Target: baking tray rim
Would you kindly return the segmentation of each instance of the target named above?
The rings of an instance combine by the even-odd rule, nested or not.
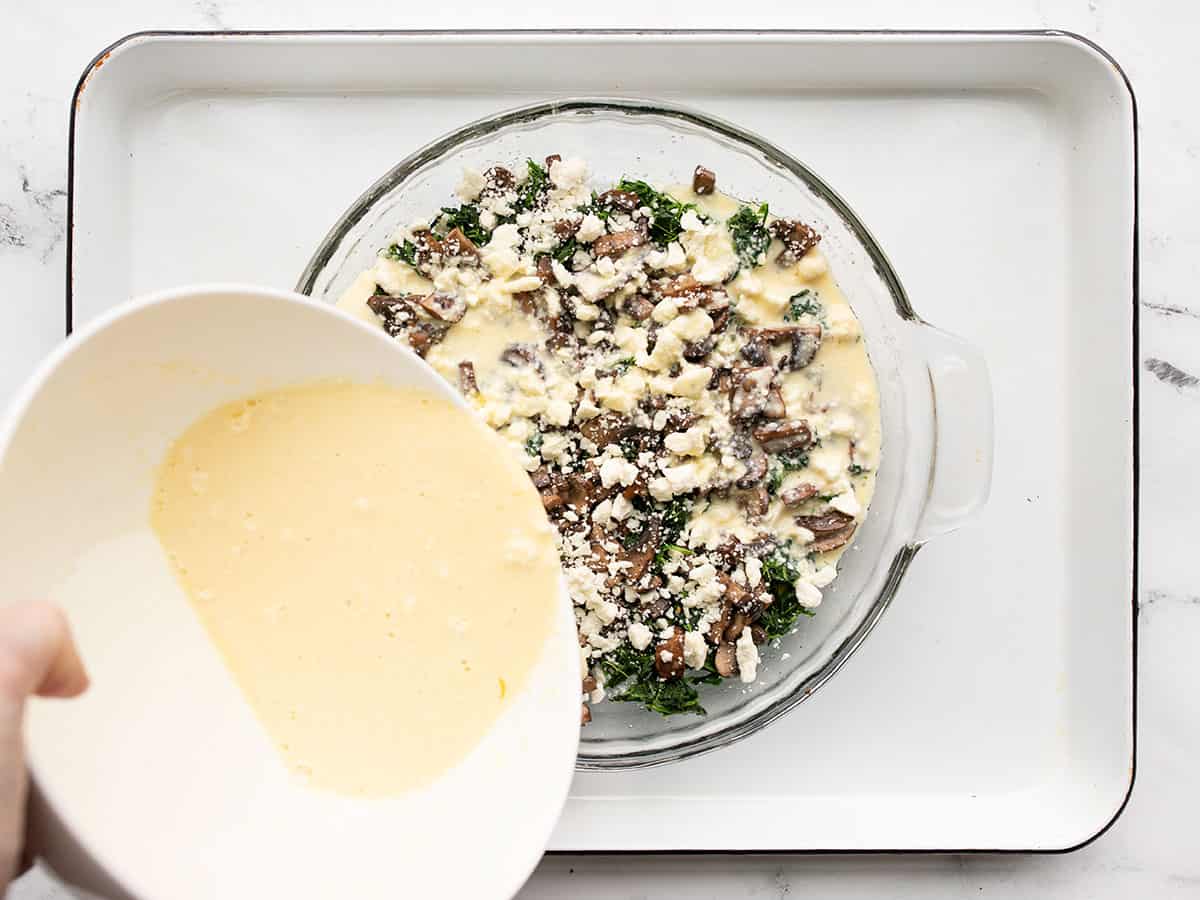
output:
[[[1101,57],[1117,75],[1129,96],[1133,162],[1132,194],[1131,339],[1132,528],[1131,664],[1131,749],[1127,788],[1113,815],[1091,835],[1066,847],[992,848],[864,848],[730,849],[726,848],[663,850],[548,850],[548,856],[684,856],[711,855],[741,856],[774,855],[836,856],[855,855],[1024,854],[1052,855],[1072,853],[1091,844],[1111,829],[1128,807],[1136,780],[1137,760],[1138,662],[1138,594],[1140,563],[1140,387],[1137,368],[1140,357],[1139,220],[1140,180],[1137,97],[1127,72],[1106,48],[1084,35],[1065,29],[845,29],[731,28],[687,29],[631,28],[467,29],[431,29],[234,29],[228,30],[152,29],[129,32],[99,51],[84,68],[70,97],[68,132],[65,309],[65,335],[69,337],[73,328],[73,273],[75,145],[79,101],[90,78],[116,52],[129,43],[155,38],[426,37],[478,36],[502,39],[547,36],[576,36],[747,37],[758,36],[859,38],[863,37],[992,38],[1063,39],[1077,43]]]

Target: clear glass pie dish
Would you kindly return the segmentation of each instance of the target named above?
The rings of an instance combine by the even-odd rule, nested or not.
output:
[[[871,508],[818,612],[775,646],[764,647],[758,680],[750,686],[728,682],[700,689],[707,715],[661,717],[629,703],[603,703],[593,708],[593,722],[583,730],[578,761],[581,770],[615,770],[667,763],[722,747],[766,726],[806,699],[847,661],[895,597],[907,568],[921,544],[964,523],[985,505],[990,485],[992,445],[991,393],[986,364],[977,350],[928,324],[915,313],[894,270],[863,223],[825,182],[795,158],[762,138],[702,113],[655,103],[623,99],[582,98],[555,101],[505,112],[466,126],[413,153],[372,185],[344,214],[317,249],[297,284],[298,291],[334,303],[402,226],[447,204],[465,166],[481,170],[554,153],[585,158],[598,185],[629,175],[660,185],[687,183],[698,162],[717,172],[722,191],[744,200],[768,201],[774,213],[801,218],[823,234],[822,247],[835,277],[859,319],[880,390],[884,447]]]

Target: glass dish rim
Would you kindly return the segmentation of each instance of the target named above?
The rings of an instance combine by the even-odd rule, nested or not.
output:
[[[352,229],[362,221],[378,201],[427,164],[433,163],[465,143],[516,125],[522,125],[560,114],[602,112],[672,119],[706,131],[750,149],[803,182],[819,198],[829,204],[869,256],[901,320],[927,325],[914,311],[896,272],[872,233],[844,199],[812,169],[765,138],[718,117],[666,102],[603,96],[580,96],[550,100],[518,107],[472,121],[428,143],[401,160],[360,194],[327,232],[303,270],[294,290],[310,297],[318,279]],[[884,583],[860,622],[838,646],[824,664],[795,687],[749,717],[666,747],[630,751],[617,755],[589,755],[581,742],[575,770],[583,772],[622,771],[648,768],[692,758],[733,744],[769,726],[804,701],[841,669],[874,628],[896,594],[899,585],[921,544],[910,541],[902,544],[889,565]]]

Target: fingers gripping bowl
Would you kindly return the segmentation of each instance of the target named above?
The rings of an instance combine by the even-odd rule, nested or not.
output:
[[[718,173],[722,190],[746,203],[768,200],[772,211],[805,222],[823,237],[820,246],[842,293],[853,307],[878,385],[882,445],[870,511],[841,560],[838,579],[825,590],[818,616],[802,619],[794,632],[764,648],[754,682],[700,688],[706,715],[662,717],[628,703],[604,705],[583,734],[578,765],[584,769],[630,768],[672,761],[719,747],[761,728],[807,697],[840,667],[869,632],[893,596],[919,544],[962,523],[985,503],[991,472],[991,404],[986,368],[980,356],[964,343],[923,323],[914,313],[893,270],[862,223],[827,185],[784,151],[729,124],[691,111],[618,100],[569,100],[517,110],[472,124],[413,154],[371,187],[345,214],[318,249],[298,284],[300,291],[334,303],[345,294],[406,225],[443,207],[465,168],[479,171],[550,153],[586,159],[599,185],[627,176],[658,186],[691,184],[697,162]]]

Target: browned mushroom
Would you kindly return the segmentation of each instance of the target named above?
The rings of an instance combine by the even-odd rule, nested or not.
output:
[[[660,678],[667,680],[676,679],[683,675],[686,667],[684,660],[684,630],[676,625],[670,637],[659,641],[655,646],[653,657],[656,671]]]
[[[531,344],[515,343],[509,345],[501,354],[500,359],[507,364],[514,367],[518,367],[532,365],[540,367],[540,363],[537,357],[536,348]]]
[[[767,398],[762,411],[762,415],[766,418],[774,420],[785,418],[787,414],[786,406],[779,388],[773,385],[769,390]]]
[[[716,184],[716,177],[713,171],[701,165],[697,165],[694,171],[693,180],[693,191],[698,195],[708,195],[714,192]]]
[[[752,639],[755,645],[760,645],[766,642],[767,638],[767,634],[765,628],[757,623],[751,626]]]
[[[700,284],[691,274],[683,274],[678,276],[657,280],[653,286],[653,290],[656,295],[664,298],[669,297],[675,299],[679,308],[694,308],[702,303],[709,304],[714,296],[714,289],[710,286]]]
[[[432,322],[421,322],[407,332],[408,341],[413,350],[419,357],[424,358],[430,348],[441,341],[445,336],[448,326]]]
[[[735,645],[731,642],[723,641],[719,645],[714,656],[715,667],[718,674],[725,678],[731,677],[737,673],[738,669]]]
[[[579,430],[585,438],[602,448],[631,434],[636,428],[630,419],[617,413],[605,413],[583,423]]]
[[[560,154],[550,154],[544,158],[544,166],[548,172],[555,163],[561,162],[562,158]]]
[[[404,334],[417,320],[417,314],[407,295],[400,297],[394,297],[384,293],[378,292],[367,299],[367,306],[381,321],[385,329],[393,338],[397,338]]]
[[[732,309],[727,303],[725,306],[712,310],[710,313],[713,323],[712,334],[718,334],[724,331],[728,325],[732,315]]]
[[[418,268],[424,268],[434,256],[440,256],[443,252],[442,242],[430,231],[419,231],[413,237],[413,244],[415,249],[414,256],[418,264]]]
[[[526,315],[531,316],[536,316],[538,311],[538,305],[536,301],[536,293],[531,291],[517,292],[512,295],[513,301],[517,308]]]
[[[644,321],[650,318],[654,308],[654,303],[640,293],[626,299],[624,303],[624,310],[629,316],[637,321]]]
[[[790,265],[796,262],[821,240],[821,235],[808,225],[797,220],[777,219],[768,226],[772,234],[784,244],[784,248],[776,259],[779,265]]]
[[[581,725],[587,725],[592,721],[592,717],[589,706],[585,703],[581,705]]]
[[[658,546],[660,527],[657,521],[651,520],[640,534],[640,541],[623,546],[621,551],[618,555],[619,559],[630,564],[624,571],[624,576],[631,582],[637,582],[645,575],[654,559]]]
[[[767,453],[779,453],[807,448],[812,442],[812,434],[807,422],[803,420],[787,420],[764,423],[754,428],[752,432]]]
[[[816,538],[813,543],[809,544],[806,549],[810,552],[819,553],[840,547],[849,542],[856,529],[856,525],[852,524],[838,531],[830,532]]]
[[[599,236],[592,244],[592,254],[597,257],[614,257],[619,256],[629,250],[642,245],[645,241],[645,237],[637,231],[630,230]]]
[[[804,516],[798,516],[795,520],[797,524],[816,535],[823,535],[838,532],[855,522],[854,517],[835,509],[830,509],[818,515]]]
[[[740,494],[737,497],[739,505],[750,519],[757,519],[765,515],[769,507],[770,497],[765,485],[760,484]]]
[[[467,257],[478,258],[478,249],[475,243],[462,232],[460,228],[456,227],[445,236],[442,243],[444,252],[447,256]]]
[[[584,677],[581,684],[582,692],[589,694],[597,689],[597,681],[595,677],[589,674],[588,676]]]
[[[766,454],[752,447],[751,452],[744,460],[747,470],[745,474],[737,480],[736,486],[743,489],[748,489],[760,484],[767,474],[768,468],[768,462]]]
[[[631,212],[641,205],[640,197],[635,193],[618,189],[611,189],[598,195],[596,201],[599,205],[611,208],[619,209],[626,212]]]
[[[550,256],[542,256],[538,258],[536,266],[536,273],[543,284],[553,284],[555,280],[553,269],[553,262]]]
[[[689,362],[698,363],[706,359],[713,349],[715,345],[715,341],[711,337],[703,340],[690,342],[685,344],[683,350],[683,358]]]
[[[434,318],[447,323],[455,323],[462,319],[466,311],[466,303],[456,296],[435,292],[425,295],[408,295],[412,300]]]
[[[797,506],[817,495],[818,491],[818,487],[814,484],[810,482],[805,482],[780,492],[780,498],[785,507],[790,507]]]
[[[553,227],[555,234],[560,240],[565,240],[575,235],[578,231],[581,224],[581,220],[568,218],[555,221]]]
[[[458,363],[458,376],[460,392],[467,396],[478,394],[478,388],[474,366],[472,361],[465,360]]]
[[[761,414],[766,405],[774,373],[772,368],[764,366],[736,370],[733,372],[734,384],[731,399],[731,414],[734,419],[743,421],[751,419]]]
[[[491,194],[502,193],[515,185],[515,177],[512,172],[501,166],[495,166],[485,171],[483,176],[487,186],[482,193],[487,194],[490,188]]]
[[[799,326],[794,330],[791,340],[791,346],[788,352],[779,362],[779,367],[784,370],[799,370],[809,365],[815,357],[820,347],[822,335],[821,325]]]

